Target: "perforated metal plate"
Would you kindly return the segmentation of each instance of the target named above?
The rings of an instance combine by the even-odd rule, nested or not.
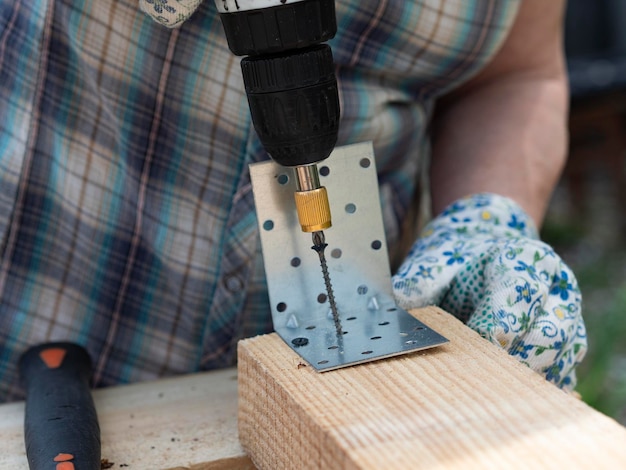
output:
[[[284,341],[317,370],[324,371],[428,348],[447,342],[445,338],[422,323],[397,306],[392,295],[391,278],[381,211],[374,157],[371,142],[336,148],[329,158],[319,165],[321,184],[327,188],[334,225],[326,231],[326,258],[344,334],[338,337],[330,311],[318,256],[312,249],[311,234],[302,232],[298,223],[293,195],[295,183],[292,171],[269,161],[251,165],[251,176],[260,232],[274,328]]]

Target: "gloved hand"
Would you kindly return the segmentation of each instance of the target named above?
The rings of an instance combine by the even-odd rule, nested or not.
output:
[[[179,26],[189,18],[204,0],[139,0],[140,9],[146,13],[159,23],[169,28],[174,28]]]
[[[393,279],[394,294],[400,306],[406,309],[432,305],[438,305],[459,318],[490,341],[501,346],[512,355],[562,388],[573,389],[576,381],[574,368],[582,359],[586,351],[586,332],[581,313],[581,296],[574,274],[555,253],[551,247],[539,240],[537,231],[530,217],[512,200],[493,194],[478,194],[456,201],[427,225]]]

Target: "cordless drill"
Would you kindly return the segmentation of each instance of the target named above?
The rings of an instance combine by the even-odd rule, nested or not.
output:
[[[336,144],[340,113],[338,92],[331,49],[324,42],[334,37],[337,29],[334,0],[215,0],[230,49],[235,55],[246,56],[241,62],[244,83],[254,127],[264,147],[272,159],[281,165],[293,168],[296,182],[295,204],[302,231],[312,233],[314,249],[319,255],[330,305],[338,334],[341,328],[324,254],[325,242],[324,230],[331,226],[331,216],[326,188],[320,185],[317,163],[329,156]]]

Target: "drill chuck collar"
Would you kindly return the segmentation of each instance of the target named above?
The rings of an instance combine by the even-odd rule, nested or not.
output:
[[[334,0],[215,0],[225,32],[230,50],[237,56],[253,56],[277,53],[293,49],[299,49],[324,42],[334,37],[337,29]]]

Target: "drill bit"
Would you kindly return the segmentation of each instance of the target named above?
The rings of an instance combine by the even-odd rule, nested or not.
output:
[[[318,253],[323,276],[329,302],[337,335],[341,338],[343,334],[332,286],[325,256],[325,249],[327,245],[325,242],[325,236],[323,231],[316,231],[312,233],[313,245],[311,248]]]

